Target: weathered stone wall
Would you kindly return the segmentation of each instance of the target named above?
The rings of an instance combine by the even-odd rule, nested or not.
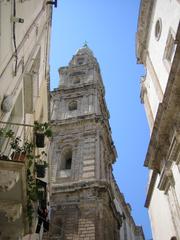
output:
[[[118,227],[117,220],[114,218],[110,204],[110,200],[107,193],[107,189],[95,188],[93,187],[85,189],[81,188],[81,190],[74,192],[60,193],[52,195],[52,201],[51,228],[51,234],[50,239],[55,240],[55,239],[74,240],[101,240],[118,239]]]

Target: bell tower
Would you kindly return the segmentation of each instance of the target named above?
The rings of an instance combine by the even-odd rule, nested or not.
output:
[[[68,66],[59,68],[60,82],[58,88],[51,92],[52,122],[54,135],[52,143],[51,180],[52,184],[51,189],[51,205],[52,209],[51,216],[50,239],[95,240],[103,240],[118,239],[118,235],[121,221],[113,202],[113,195],[111,187],[112,178],[112,165],[116,158],[116,151],[111,136],[111,132],[109,124],[109,114],[104,97],[105,93],[98,62],[89,48],[86,43],[72,58]]]

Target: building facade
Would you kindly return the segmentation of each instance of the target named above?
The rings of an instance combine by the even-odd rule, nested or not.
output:
[[[149,168],[149,179],[145,207],[149,208],[149,213],[153,236],[153,240],[161,240],[180,239],[180,127],[180,96],[180,43],[180,0],[169,0],[165,1],[161,0],[142,0],[141,2],[138,23],[137,39],[136,46],[138,63],[143,64],[145,69],[145,75],[141,79],[141,90],[140,97],[145,109],[150,130],[150,140],[144,165]]]
[[[37,186],[37,182],[41,183],[41,189],[45,186],[48,180],[47,175],[42,177],[38,177],[35,167],[35,158],[45,150],[48,144],[46,140],[46,146],[40,149],[34,146],[34,130],[35,132],[34,120],[42,123],[48,121],[48,110],[49,62],[49,49],[51,25],[52,5],[45,0],[14,0],[10,1],[6,0],[1,0],[0,3],[0,106],[0,202],[0,239],[10,239],[14,240],[18,239],[35,239],[34,232],[35,234],[38,215],[36,211],[39,200],[36,199],[33,192]],[[21,156],[26,153],[25,161]],[[19,152],[19,157],[16,156]]]
[[[68,66],[59,68],[60,79],[60,83],[58,88],[51,92],[51,122],[53,130],[53,137],[51,153],[51,199],[50,197],[51,212],[49,240],[61,239],[94,240],[126,239],[130,240],[144,239],[142,228],[136,226],[130,213],[130,209],[126,203],[115,182],[112,172],[112,165],[116,159],[116,150],[111,135],[111,130],[109,124],[109,114],[105,100],[105,92],[98,63],[89,47],[85,44],[72,58]]]

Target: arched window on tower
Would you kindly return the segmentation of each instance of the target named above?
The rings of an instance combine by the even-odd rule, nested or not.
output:
[[[57,176],[61,178],[66,178],[71,176],[72,160],[72,148],[70,147],[68,147],[64,149],[61,154],[60,159],[59,171],[57,172]]]
[[[61,158],[61,161],[60,170],[69,170],[71,169],[72,161],[72,150],[71,148],[67,148],[67,149],[63,151]]]

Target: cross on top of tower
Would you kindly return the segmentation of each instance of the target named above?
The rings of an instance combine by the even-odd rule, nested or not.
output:
[[[86,40],[83,45],[83,47],[88,47],[88,42]]]

